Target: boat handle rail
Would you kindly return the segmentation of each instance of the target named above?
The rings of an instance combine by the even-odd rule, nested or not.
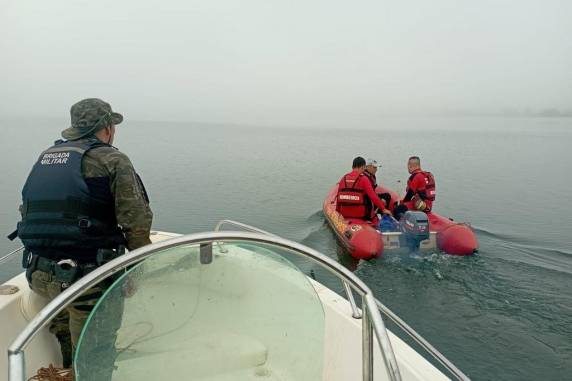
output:
[[[308,258],[344,282],[362,297],[362,381],[373,381],[374,370],[373,365],[373,336],[374,334],[384,361],[388,378],[392,381],[401,381],[401,377],[393,349],[384,323],[374,297],[369,287],[354,274],[336,261],[315,250],[301,244],[279,237],[258,232],[218,232],[199,233],[177,237],[148,245],[122,255],[98,268],[81,278],[47,304],[29,323],[8,348],[9,381],[26,381],[24,350],[40,330],[44,327],[60,312],[88,289],[116,273],[141,262],[156,253],[171,248],[183,245],[194,245],[209,244],[224,241],[247,241],[272,245],[286,249],[300,256]]]
[[[216,225],[214,229],[215,233],[221,231],[221,227],[225,225],[231,225],[242,228],[245,230],[259,233],[277,237],[275,234],[269,232],[250,225],[246,224],[236,221],[228,219],[224,219],[219,221]]]

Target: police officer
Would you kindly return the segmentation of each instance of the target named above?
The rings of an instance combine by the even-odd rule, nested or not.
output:
[[[80,278],[104,263],[121,254],[125,248],[133,250],[150,243],[150,229],[153,216],[144,186],[127,156],[112,146],[117,125],[123,121],[122,115],[113,111],[108,103],[96,98],[90,98],[79,101],[71,107],[71,126],[62,132],[63,140],[59,140],[53,146],[42,152],[29,175],[22,191],[21,220],[18,224],[17,235],[25,246],[24,264],[31,290],[51,300]],[[110,282],[96,286],[77,299],[52,321],[50,331],[56,335],[61,346],[64,368],[70,367],[73,355],[82,327],[98,299]]]

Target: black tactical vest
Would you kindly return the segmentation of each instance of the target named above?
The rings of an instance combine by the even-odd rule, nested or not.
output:
[[[126,243],[125,238],[117,224],[115,216],[114,200],[110,190],[108,177],[101,177],[84,179],[82,172],[82,161],[85,153],[94,148],[108,145],[95,140],[79,142],[75,141],[59,142],[42,153],[29,175],[22,191],[22,221],[18,223],[17,234],[27,249],[39,254],[43,252],[67,252],[81,257],[82,251],[91,252],[100,248],[115,248]]]

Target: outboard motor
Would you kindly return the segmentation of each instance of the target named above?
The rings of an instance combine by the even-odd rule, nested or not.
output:
[[[403,236],[404,244],[412,251],[419,249],[421,241],[428,239],[430,235],[428,217],[424,212],[418,211],[406,211],[400,220],[400,226]]]

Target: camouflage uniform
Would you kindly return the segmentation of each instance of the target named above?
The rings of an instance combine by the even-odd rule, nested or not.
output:
[[[111,193],[114,199],[115,213],[118,225],[121,226],[129,251],[151,243],[149,236],[153,215],[150,209],[146,192],[128,157],[115,148],[106,146],[94,148],[86,153],[82,162],[82,174],[84,178],[108,177]],[[64,367],[70,367],[73,352],[77,344],[83,326],[96,303],[111,283],[108,281],[91,288],[59,314],[51,323],[50,331],[55,334],[62,348]],[[72,126],[62,132],[62,136],[69,140],[98,140],[93,134],[111,123],[118,124],[123,120],[122,115],[112,112],[109,104],[97,99],[86,99],[72,106],[71,112]],[[54,298],[63,291],[62,282],[56,279],[55,274],[29,268],[28,276],[32,290],[50,299]],[[118,307],[116,330],[120,326],[122,303]],[[113,340],[116,332],[112,332]]]
[[[100,147],[88,151],[82,165],[82,171],[85,178],[109,176],[110,180],[110,187],[115,200],[115,212],[118,224],[121,226],[127,240],[128,249],[133,250],[151,243],[149,236],[153,215],[149,206],[146,192],[128,157],[115,148],[109,147]]]

